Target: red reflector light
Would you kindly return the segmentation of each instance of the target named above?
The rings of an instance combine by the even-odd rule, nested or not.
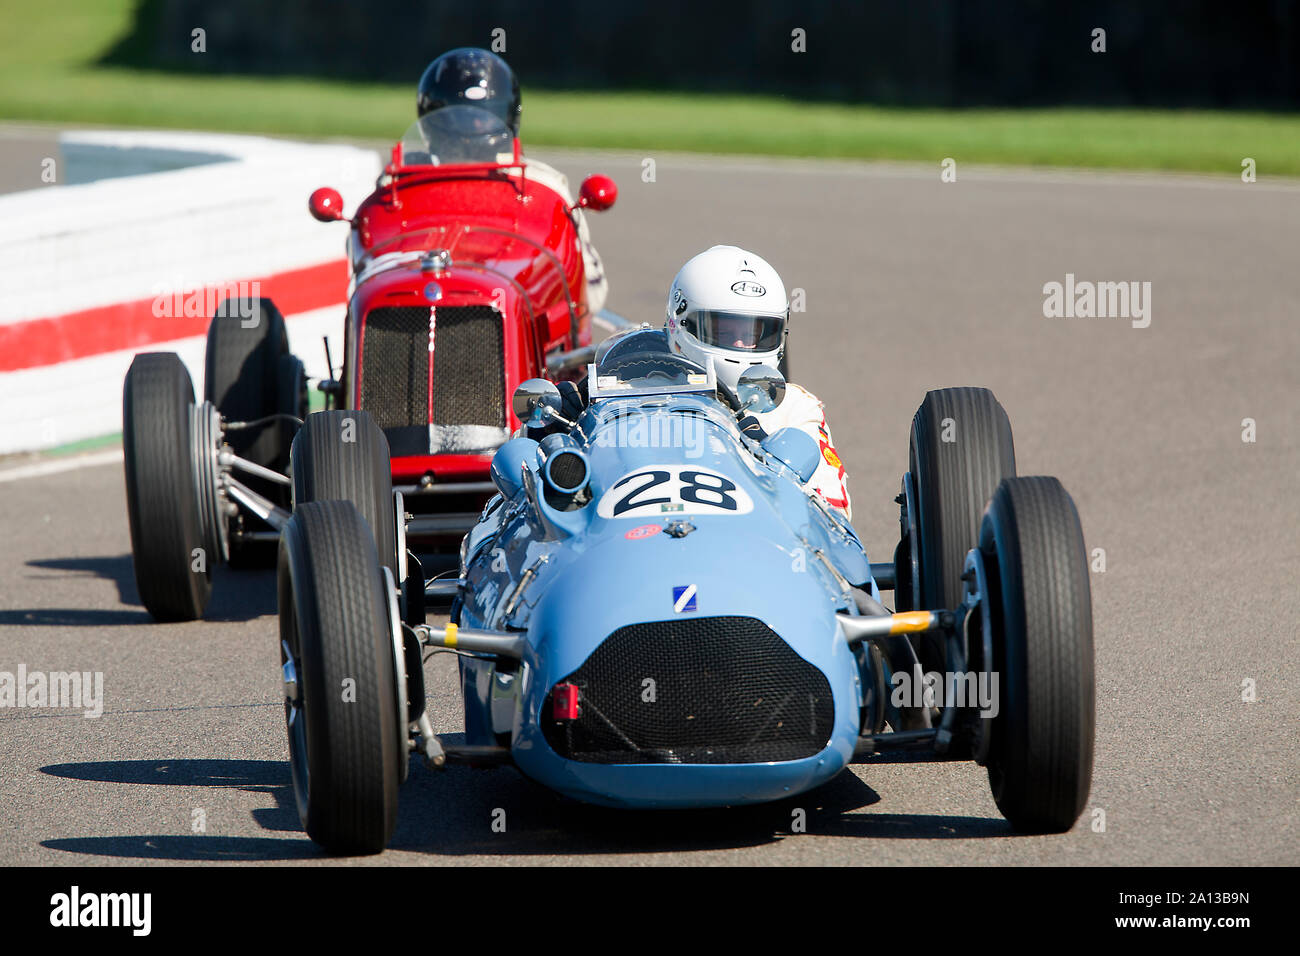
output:
[[[553,719],[558,720],[577,720],[579,713],[579,689],[575,684],[562,683],[555,686],[553,692]]]

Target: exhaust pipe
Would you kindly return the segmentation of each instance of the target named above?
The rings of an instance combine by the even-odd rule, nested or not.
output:
[[[590,462],[579,444],[570,435],[554,434],[543,439],[538,448],[544,487],[544,495],[548,505],[557,510],[566,511],[581,507],[591,499],[588,490],[591,475]]]

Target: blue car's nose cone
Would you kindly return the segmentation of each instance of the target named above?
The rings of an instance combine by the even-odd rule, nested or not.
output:
[[[845,767],[849,759],[836,747],[828,747],[824,753],[803,760],[768,764],[630,765],[609,765],[575,762],[517,748],[514,754],[521,770],[550,788],[583,802],[615,807],[653,809],[679,809],[736,806],[770,802],[808,791],[830,780]]]
[[[549,787],[588,802],[631,807],[698,807],[773,801],[817,786],[839,773],[851,758],[860,726],[861,688],[857,661],[840,636],[824,582],[813,568],[791,574],[801,558],[724,520],[703,520],[687,538],[618,536],[605,539],[551,580],[533,613],[529,630],[533,651],[512,751],[521,770]],[[575,684],[580,699],[578,715],[556,713],[555,684]],[[743,555],[743,574],[738,572],[736,555]]]

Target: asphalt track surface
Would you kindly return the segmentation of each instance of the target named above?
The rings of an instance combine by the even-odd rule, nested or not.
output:
[[[57,180],[62,153],[57,140],[57,133],[50,129],[32,126],[0,125],[0,194],[51,186],[42,179],[43,162],[47,159],[55,159],[55,176]]]
[[[643,182],[641,156],[555,154],[570,178],[607,171],[622,187],[617,207],[592,222],[612,283],[611,307],[633,318],[660,322],[667,285],[684,259],[715,242],[737,242],[766,256],[807,299],[792,324],[794,378],[820,395],[851,480],[855,523],[876,560],[889,560],[898,530],[893,497],[907,462],[908,423],[928,387],[975,384],[992,387],[1013,420],[1020,473],[1058,475],[1077,501],[1089,549],[1105,549],[1106,571],[1092,574],[1097,657],[1097,763],[1088,807],[1072,832],[1055,836],[1016,836],[997,813],[984,772],[973,764],[870,758],[819,791],[766,807],[727,811],[639,813],[592,809],[557,798],[508,769],[411,770],[390,851],[357,864],[1295,864],[1300,861],[1296,736],[1300,700],[1299,389],[1295,251],[1300,245],[1300,185],[1203,178],[965,170],[944,184],[935,166],[893,166],[657,157],[655,182]],[[0,483],[0,669],[103,671],[105,711],[97,720],[58,710],[0,710],[0,864],[331,863],[301,832],[291,793],[280,697],[273,576],[221,570],[205,622],[153,625],[139,604],[133,579],[120,464]],[[1078,279],[1151,281],[1151,326],[1139,330],[1124,318],[1044,318],[1044,282]],[[439,654],[428,665],[430,707],[438,731],[461,730],[454,661]],[[795,808],[807,810],[807,833],[791,833]],[[1242,442],[1243,418],[1256,420],[1256,442]],[[506,810],[506,832],[493,832],[494,809]]]

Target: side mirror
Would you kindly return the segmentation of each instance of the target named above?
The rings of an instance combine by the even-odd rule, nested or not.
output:
[[[797,427],[784,427],[768,436],[761,444],[765,452],[786,466],[798,476],[801,483],[807,483],[816,471],[821,459],[819,443],[807,433]]]
[[[736,391],[744,412],[761,414],[770,412],[782,403],[786,390],[786,381],[779,371],[769,366],[758,365],[749,367],[739,376]]]
[[[342,210],[343,202],[340,193],[331,187],[321,187],[314,191],[309,198],[308,208],[312,216],[320,222],[330,222],[344,219]]]
[[[607,210],[615,204],[619,192],[615,183],[610,177],[594,174],[585,178],[581,185],[579,197],[577,205],[582,208],[598,212]]]
[[[536,378],[524,381],[516,389],[512,398],[512,409],[516,417],[526,425],[536,427],[544,426],[552,421],[564,421],[560,413],[564,404],[556,384],[544,379]]]

